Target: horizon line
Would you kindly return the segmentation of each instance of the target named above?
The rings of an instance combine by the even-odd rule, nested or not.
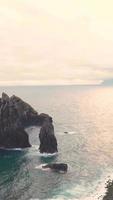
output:
[[[43,87],[48,86],[100,86],[103,84],[47,84],[49,85],[45,84],[46,85],[43,84],[41,85],[0,85],[0,87],[40,87],[40,86],[42,87],[45,86]]]

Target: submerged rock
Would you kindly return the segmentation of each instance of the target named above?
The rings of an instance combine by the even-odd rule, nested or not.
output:
[[[54,171],[58,172],[63,171],[63,172],[67,172],[68,168],[68,165],[63,163],[51,163],[53,164],[48,164],[41,167],[45,169],[48,168]]]
[[[44,121],[42,126],[40,130],[39,137],[40,141],[40,145],[39,149],[40,153],[52,153],[50,154],[57,152],[58,152],[57,146],[57,142],[54,132],[54,127],[52,123],[52,118],[51,118],[47,116]]]

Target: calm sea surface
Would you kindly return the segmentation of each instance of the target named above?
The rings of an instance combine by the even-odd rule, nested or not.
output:
[[[34,107],[39,113],[44,112],[49,114],[53,117],[59,152],[58,156],[51,158],[41,158],[38,152],[38,148],[39,142],[38,137],[39,129],[35,127],[31,127],[27,129],[33,147],[27,150],[19,152],[14,151],[12,152],[0,152],[0,200],[19,200],[42,199],[57,199],[94,200],[101,199],[101,195],[104,195],[105,182],[107,179],[112,178],[113,166],[113,87],[90,87],[64,86],[41,86],[39,87],[18,87],[0,88],[0,92],[5,91],[10,95],[14,94],[20,97]],[[48,171],[42,171],[39,166],[42,164],[51,162],[63,162],[69,164],[69,170],[67,174],[60,174]],[[68,131],[68,134],[63,133]]]

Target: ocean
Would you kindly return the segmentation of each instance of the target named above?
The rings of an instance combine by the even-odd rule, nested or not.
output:
[[[0,95],[3,91],[10,95],[15,94],[31,105],[40,113],[47,113],[53,117],[56,137],[57,137],[59,154],[53,157],[41,157],[38,151],[39,143],[38,135],[39,131],[39,127],[30,127],[27,129],[32,147],[22,151],[0,151],[0,200],[21,200],[56,199],[63,200],[67,199],[82,200],[93,200],[102,199],[106,191],[105,186],[106,181],[113,178],[113,87],[93,86],[24,86],[22,87],[0,87]],[[61,174],[49,171],[43,171],[40,166],[44,163],[59,162],[67,163],[69,167],[68,172],[64,174]]]

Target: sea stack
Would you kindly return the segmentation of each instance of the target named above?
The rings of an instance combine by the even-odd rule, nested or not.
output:
[[[58,152],[57,146],[57,142],[54,132],[54,127],[52,123],[52,118],[47,115],[46,115],[44,119],[43,117],[43,123],[41,128],[40,131],[39,137],[40,141],[40,145],[39,149],[40,153],[50,153],[52,154]]]

